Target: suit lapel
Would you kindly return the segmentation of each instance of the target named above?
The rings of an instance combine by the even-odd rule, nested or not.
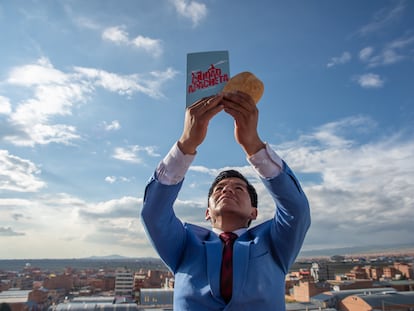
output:
[[[246,279],[249,259],[249,252],[251,241],[237,241],[234,245],[233,252],[233,290],[232,294],[233,298],[237,299],[237,295],[239,295],[242,291],[243,286],[244,288],[244,283]]]
[[[222,252],[222,243],[220,239],[213,233],[212,233],[204,243],[205,243],[206,250],[207,270],[208,279],[213,295],[220,298],[220,272]]]

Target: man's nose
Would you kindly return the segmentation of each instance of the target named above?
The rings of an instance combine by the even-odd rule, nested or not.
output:
[[[224,185],[222,192],[223,190],[223,193],[229,192],[234,193],[234,191],[233,187],[229,186],[231,185],[226,185],[225,187]]]

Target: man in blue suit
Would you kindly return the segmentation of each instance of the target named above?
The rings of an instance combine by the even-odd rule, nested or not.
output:
[[[186,109],[183,133],[167,155],[159,164],[145,190],[144,200],[141,216],[150,239],[162,259],[175,275],[174,310],[208,311],[212,310],[285,311],[285,278],[301,247],[310,223],[310,212],[307,199],[298,181],[289,167],[260,137],[257,130],[258,120],[258,110],[255,103],[249,95],[241,92],[231,92],[200,100]],[[174,213],[173,206],[182,185],[184,177],[196,154],[197,147],[203,142],[206,135],[209,122],[215,115],[223,110],[233,117],[235,138],[245,152],[248,161],[256,171],[275,202],[275,217],[250,229],[250,223],[257,218],[257,194],[254,188],[243,175],[233,170],[221,172],[210,187],[205,218],[211,221],[212,230],[180,221]],[[236,234],[232,255],[232,276],[221,276],[222,265],[223,243],[219,236],[223,232],[232,232]],[[222,280],[230,284],[230,292],[224,293],[225,289]]]

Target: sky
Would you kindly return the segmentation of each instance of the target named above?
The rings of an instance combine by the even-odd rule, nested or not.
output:
[[[229,52],[230,75],[250,70],[264,82],[265,92],[259,103],[259,134],[295,171],[310,202],[312,224],[303,246],[305,250],[413,242],[414,228],[414,2],[373,0],[321,1],[159,0],[88,0],[3,0],[0,4],[0,259],[78,258],[116,254],[129,257],[158,257],[147,237],[139,215],[146,183],[159,162],[181,135],[185,110],[186,53],[225,50]],[[176,213],[183,221],[209,227],[204,218],[209,185],[218,171],[231,167],[242,171],[256,187],[259,195],[259,217],[253,224],[258,224],[273,216],[274,204],[245,158],[245,154],[234,139],[232,118],[222,112],[211,121],[208,134],[188,172],[175,206]]]

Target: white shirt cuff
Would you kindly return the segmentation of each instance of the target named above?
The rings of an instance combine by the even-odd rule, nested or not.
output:
[[[156,170],[156,173],[158,181],[166,185],[170,185],[177,184],[182,181],[191,164],[195,157],[195,155],[184,154],[178,147],[176,142],[172,147],[169,152],[159,164]]]
[[[273,178],[279,175],[283,167],[283,161],[275,151],[266,143],[266,147],[260,150],[255,154],[247,158],[248,161],[253,167],[260,176],[264,178]]]

